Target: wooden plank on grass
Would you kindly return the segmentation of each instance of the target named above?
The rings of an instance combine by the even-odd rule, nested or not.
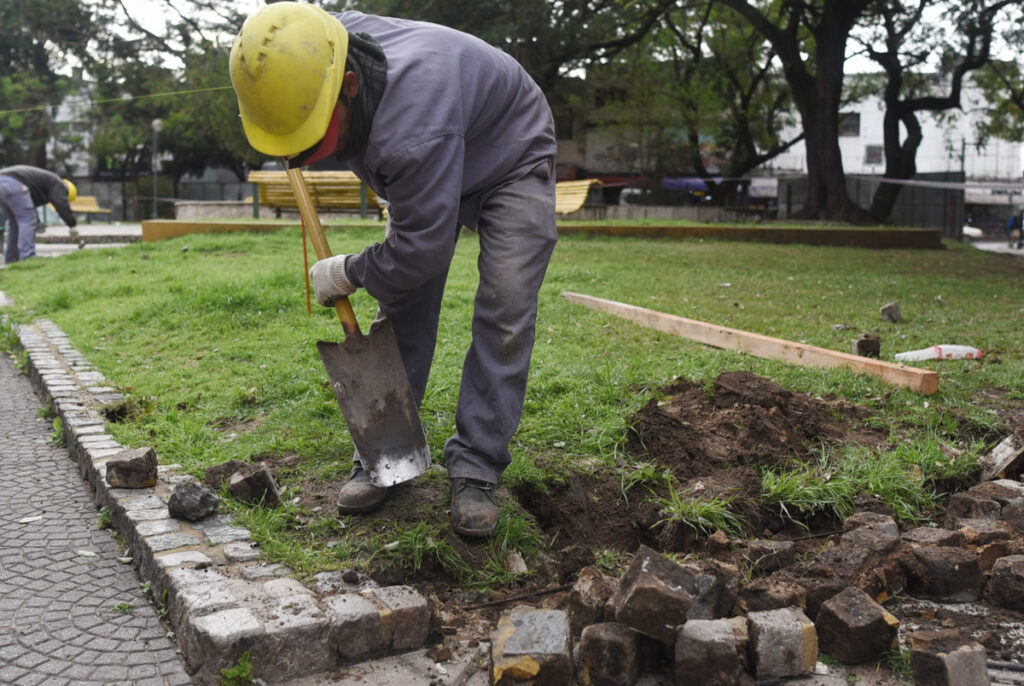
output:
[[[650,328],[723,349],[743,352],[757,357],[784,361],[789,363],[822,368],[843,367],[875,376],[890,384],[901,386],[926,395],[934,394],[938,388],[938,374],[934,371],[901,365],[740,330],[733,329],[596,297],[570,292],[563,292],[561,297],[594,310],[611,313]]]

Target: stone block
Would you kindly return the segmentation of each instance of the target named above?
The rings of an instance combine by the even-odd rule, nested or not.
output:
[[[880,339],[877,335],[864,333],[851,341],[851,354],[878,359],[880,355]]]
[[[885,652],[893,648],[897,635],[899,620],[887,611],[866,593],[858,588],[851,587],[834,596],[823,604],[815,622],[820,649],[835,658],[847,664],[860,664],[878,661]]]
[[[390,641],[386,641],[377,606],[368,598],[358,594],[343,594],[325,597],[323,601],[329,623],[329,641],[333,649],[346,660],[356,660],[383,653],[390,647]]]
[[[221,679],[220,670],[236,665],[243,652],[251,651],[254,641],[262,632],[261,623],[248,608],[230,608],[197,618],[178,629],[182,652],[189,671],[194,672],[197,683],[208,684],[219,684]]]
[[[218,490],[227,482],[233,474],[250,466],[249,464],[240,460],[233,459],[222,463],[206,468],[204,475],[204,479],[207,486],[213,489]]]
[[[106,483],[112,487],[137,489],[151,487],[155,485],[157,477],[157,455],[151,447],[143,448],[122,450],[106,461]],[[93,447],[102,447],[98,445]]]
[[[634,686],[639,675],[639,634],[624,624],[614,623],[600,623],[586,626],[582,631],[580,642],[580,666],[579,681],[582,686]]]
[[[265,507],[277,507],[280,503],[280,489],[268,466],[264,463],[258,464],[236,472],[232,474],[229,480],[228,489],[232,495],[242,501],[258,503],[262,502]]]
[[[579,573],[569,597],[569,616],[573,636],[578,637],[584,628],[592,624],[598,624],[605,621],[605,609],[608,602],[614,595],[618,584],[594,567],[584,567]]]
[[[899,323],[902,319],[901,312],[897,301],[893,301],[884,305],[879,309],[880,315],[883,321],[894,323]]]
[[[507,686],[524,682],[534,686],[561,686],[572,683],[573,676],[568,615],[561,610],[544,610],[523,606],[519,606],[503,614],[491,636],[492,682],[493,686]]]
[[[990,602],[1001,607],[1020,611],[1024,611],[1024,555],[1011,555],[997,560],[993,565],[988,588],[988,594]]]
[[[962,638],[956,630],[946,630],[914,633],[909,636],[911,666],[915,684],[923,686],[989,686],[991,682],[989,676],[985,650],[980,644],[969,642]]]
[[[999,479],[981,483],[969,489],[970,493],[979,495],[997,501],[1003,508],[1009,505],[1020,508],[1024,508],[1024,483],[1008,479]]]
[[[741,683],[746,676],[748,632],[746,619],[740,617],[730,619],[690,620],[680,628],[675,644],[675,685],[680,686],[734,686]]]
[[[290,679],[335,668],[335,657],[330,645],[327,617],[309,591],[296,580],[289,578],[273,580],[258,586],[258,592],[247,598],[262,626],[262,631],[254,642],[252,654],[253,660],[253,677],[276,681]]]
[[[736,610],[743,614],[753,612],[782,609],[792,607],[806,608],[807,594],[805,588],[801,585],[780,579],[775,576],[757,578],[744,586],[740,592],[736,605]]]
[[[168,501],[168,508],[171,516],[191,522],[195,522],[216,512],[219,505],[219,497],[210,489],[200,484],[198,480],[188,475],[178,482],[174,487]]]
[[[747,617],[749,642],[748,647],[748,656],[754,675],[760,680],[798,676],[811,673],[817,663],[818,645],[814,624],[798,607],[776,610],[749,613]]]
[[[907,575],[907,591],[914,596],[928,599],[958,602],[971,602],[977,599],[984,582],[978,555],[959,548],[930,546],[912,546],[910,553],[903,557]]]
[[[730,616],[738,594],[740,573],[736,566],[711,559],[693,563],[687,563],[680,566],[692,573],[692,585],[683,588],[693,596],[693,603],[687,613],[687,619],[716,619]]]
[[[963,541],[959,533],[945,528],[923,526],[912,529],[906,532],[902,536],[902,540],[907,543],[912,544],[918,544],[938,546],[957,547],[962,545]]]
[[[747,542],[746,559],[759,573],[766,574],[772,572],[792,564],[795,558],[795,545],[792,541],[778,540],[753,539]]]
[[[841,545],[848,546],[856,546],[869,551],[883,553],[893,549],[899,544],[899,531],[895,520],[891,517],[872,512],[858,512],[847,519],[844,525],[844,533],[841,539]]]
[[[996,541],[979,547],[975,551],[979,558],[979,563],[983,573],[987,574],[991,573],[996,561],[1011,554],[1011,547],[1009,541]]]
[[[960,519],[957,523],[957,530],[967,546],[979,546],[998,541],[1008,541],[1011,537],[1010,531],[998,520],[992,519]]]
[[[694,596],[685,589],[694,587],[694,575],[692,571],[684,568],[645,546],[641,546],[620,582],[619,588],[612,601],[616,621],[624,624],[669,646],[673,644],[677,627],[686,622],[687,614],[694,602]]]
[[[166,601],[171,621],[174,626],[179,627],[196,618],[221,610],[238,606],[240,603],[232,588],[231,581],[213,568],[196,569],[187,567],[176,567],[167,570],[164,580],[164,589],[167,593]]]
[[[968,492],[955,492],[950,498],[947,508],[947,524],[951,529],[956,529],[956,523],[961,519],[998,519],[1001,511],[1001,506],[999,502],[984,495]]]
[[[426,599],[410,586],[390,586],[371,589],[370,592],[382,607],[381,620],[385,633],[392,636],[392,648],[397,651],[405,651],[423,648],[428,634],[430,622],[430,610]]]

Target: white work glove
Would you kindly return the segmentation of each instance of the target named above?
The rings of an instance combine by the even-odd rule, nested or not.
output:
[[[321,306],[328,307],[333,306],[336,300],[355,292],[358,288],[349,281],[345,272],[345,266],[348,259],[351,255],[342,254],[317,261],[309,271],[309,276],[313,286],[316,300]]]

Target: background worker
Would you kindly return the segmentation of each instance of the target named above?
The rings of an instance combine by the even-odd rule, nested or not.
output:
[[[348,12],[329,14],[309,4],[278,2],[259,10],[247,20],[233,46],[229,65],[244,129],[251,145],[265,154],[285,157],[292,168],[332,156],[344,162],[390,206],[386,238],[356,254],[340,255],[315,263],[310,273],[318,303],[326,306],[362,287],[380,303],[380,314],[391,321],[416,403],[422,401],[434,352],[443,291],[461,226],[477,229],[480,238],[479,279],[472,325],[472,341],[464,361],[453,436],[445,443],[444,456],[452,490],[452,528],[463,536],[488,536],[499,518],[493,494],[500,476],[511,460],[508,446],[521,418],[534,339],[538,294],[556,239],[553,166],[556,148],[552,116],[543,93],[513,58],[472,36],[434,24]],[[352,476],[339,493],[340,514],[370,512],[382,504],[388,491],[372,484],[356,457]]]
[[[75,228],[77,220],[69,205],[77,196],[77,190],[73,183],[47,170],[27,165],[18,165],[0,169],[0,205],[7,219],[6,244],[4,253],[5,261],[9,264],[35,256],[35,233],[37,228],[38,218],[35,208],[51,203],[69,228]]]

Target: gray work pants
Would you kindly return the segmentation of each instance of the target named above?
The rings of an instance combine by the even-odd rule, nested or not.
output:
[[[444,453],[449,476],[496,482],[512,459],[507,447],[521,419],[534,340],[538,293],[557,239],[555,220],[554,177],[550,164],[544,162],[523,178],[495,190],[482,205],[478,228],[480,251],[478,261],[479,280],[472,323],[472,340],[464,361],[453,436],[446,442]],[[394,329],[416,404],[422,401],[435,348],[443,293],[448,269],[384,310]]]
[[[5,261],[9,264],[35,256],[35,235],[37,216],[28,187],[14,177],[0,175],[0,210],[6,214],[7,219],[6,244],[4,252]]]

